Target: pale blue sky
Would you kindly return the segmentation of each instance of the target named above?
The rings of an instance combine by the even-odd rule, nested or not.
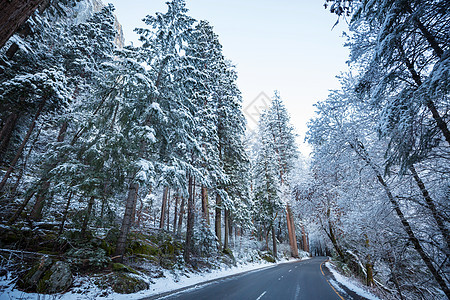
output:
[[[239,77],[238,84],[244,99],[244,108],[262,92],[272,96],[275,89],[279,91],[290,113],[292,122],[300,135],[298,140],[302,153],[307,154],[309,150],[303,143],[307,122],[314,114],[313,103],[325,98],[328,94],[328,90],[338,88],[338,82],[335,76],[347,69],[345,62],[348,57],[348,50],[342,46],[345,41],[341,33],[348,28],[343,20],[332,30],[336,17],[323,8],[324,0],[186,0],[190,15],[198,20],[204,19],[209,21],[214,28],[223,46],[225,56],[236,64]],[[126,40],[137,42],[138,36],[132,31],[136,27],[143,27],[142,17],[166,10],[165,0],[103,0],[114,4],[118,18],[123,27]],[[254,128],[251,119],[248,124]]]

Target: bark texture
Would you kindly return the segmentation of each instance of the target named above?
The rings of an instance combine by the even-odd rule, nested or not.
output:
[[[1,192],[4,188],[10,176],[13,171],[16,164],[22,154],[23,151],[35,127],[36,123],[38,119],[41,114],[46,102],[46,99],[43,99],[40,104],[36,113],[22,142],[13,159],[0,184],[0,190]]]
[[[18,29],[32,14],[45,0],[0,0],[0,48],[2,48],[9,39]]]
[[[289,206],[290,205],[286,205],[287,222],[288,230],[289,240],[291,251],[292,258],[293,257],[299,258],[297,243],[295,229],[295,224],[294,224],[292,212]]]
[[[216,196],[215,211],[215,233],[219,243],[219,247],[220,249],[222,245],[221,228],[221,206],[222,204],[220,195],[217,192]]]
[[[131,227],[132,223],[133,210],[135,206],[135,202],[137,201],[137,198],[139,187],[138,183],[131,183],[129,186],[128,196],[127,197],[125,211],[122,222],[122,224],[117,243],[115,253],[116,260],[119,262],[123,262],[123,255],[125,254],[127,237]]]
[[[188,188],[189,194],[187,206],[188,207],[187,214],[187,227],[186,234],[185,247],[183,255],[185,261],[189,263],[190,261],[190,255],[192,251],[192,242],[194,226],[194,208],[195,210],[194,203],[194,193],[195,193],[193,185],[193,179],[191,175],[189,175],[188,182]]]

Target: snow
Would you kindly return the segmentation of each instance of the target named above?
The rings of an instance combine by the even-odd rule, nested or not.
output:
[[[209,284],[212,280],[218,279],[233,275],[275,267],[276,265],[298,261],[298,259],[291,259],[281,261],[275,264],[263,261],[258,263],[241,264],[234,267],[229,267],[225,265],[220,269],[205,273],[188,273],[180,275],[168,270],[164,270],[164,277],[151,279],[150,288],[133,294],[126,294],[110,293],[106,295],[104,291],[100,289],[93,284],[95,278],[81,277],[75,277],[73,285],[77,287],[64,294],[52,295],[44,295],[33,293],[25,293],[13,288],[16,278],[12,278],[10,273],[6,276],[0,279],[0,299],[22,300],[43,299],[81,300],[86,299],[100,299],[129,300],[152,296],[167,292],[184,288],[195,289],[205,284]],[[310,257],[302,258],[302,260],[307,259]]]
[[[326,266],[331,272],[336,280],[331,280],[329,281],[333,286],[337,290],[343,293],[346,293],[342,289],[338,284],[338,283],[345,286],[349,289],[357,294],[370,300],[380,300],[379,298],[359,286],[357,282],[347,277],[342,276],[334,267],[330,262],[326,262]]]
[[[150,106],[150,107],[158,112],[162,113],[162,109],[160,107],[159,103],[155,102],[152,102]]]

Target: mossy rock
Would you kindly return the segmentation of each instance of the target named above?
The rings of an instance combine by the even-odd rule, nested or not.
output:
[[[43,277],[39,281],[37,288],[37,293],[47,294],[51,294],[63,292],[67,290],[71,285],[73,281],[72,274],[70,270],[70,266],[66,263],[61,261],[57,261],[49,270],[45,272]]]
[[[122,294],[126,294],[135,293],[149,288],[149,284],[142,279],[137,276],[133,274],[126,273],[120,272],[114,272],[114,273],[102,276],[94,280],[94,282],[99,288],[104,289],[111,288],[114,292]]]
[[[266,261],[271,263],[275,263],[276,262],[275,258],[272,255],[265,253],[263,254],[262,254],[261,258]]]
[[[69,265],[67,263],[60,261],[53,263],[49,257],[42,257],[37,264],[34,265],[17,283],[18,288],[28,292],[36,292],[44,294],[52,294],[66,291],[71,285],[73,280]]]
[[[21,278],[20,278],[17,284],[18,288],[27,291],[35,291],[39,282],[42,277],[48,270],[52,264],[52,259],[47,256],[40,257],[40,260]]]
[[[155,246],[149,244],[142,241],[132,241],[128,248],[128,252],[129,252],[133,254],[140,254],[151,255],[155,256],[160,254],[160,250]]]
[[[123,264],[119,263],[113,263],[112,266],[112,270],[116,272],[121,272],[137,274],[139,273],[132,268]]]

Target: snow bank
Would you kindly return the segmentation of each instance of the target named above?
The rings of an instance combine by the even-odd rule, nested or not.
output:
[[[339,283],[343,285],[360,296],[361,296],[370,300],[380,300],[379,298],[367,291],[362,287],[360,286],[358,282],[349,278],[342,276],[334,267],[330,262],[326,262],[326,266],[331,272],[336,280],[337,281],[331,280],[330,279],[330,283],[339,291],[345,293],[342,289],[338,284]]]

